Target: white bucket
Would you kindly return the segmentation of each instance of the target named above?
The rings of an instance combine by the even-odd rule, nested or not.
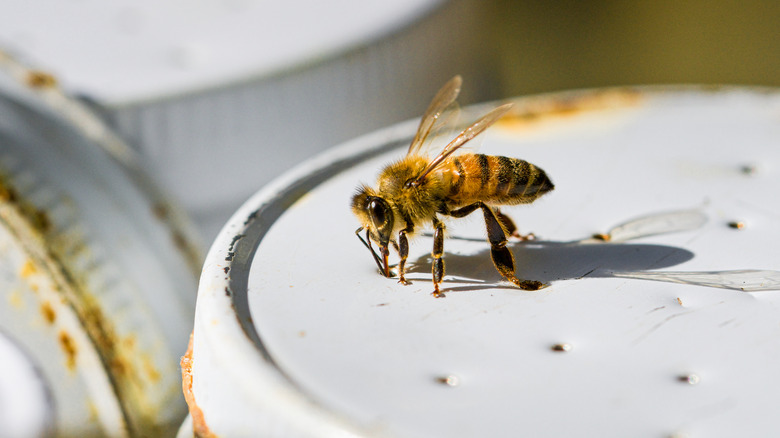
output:
[[[491,263],[482,215],[449,220],[443,255],[447,268],[442,287],[447,298],[431,297],[431,235],[424,233],[410,242],[409,286],[381,276],[368,250],[354,236],[358,224],[348,205],[358,183],[372,184],[383,165],[403,157],[418,122],[412,121],[357,139],[306,162],[257,193],[228,221],[208,254],[200,282],[192,347],[185,374],[193,419],[179,433],[187,437],[192,429],[221,436],[337,437],[342,436],[432,437],[503,436],[764,436],[777,430],[773,412],[780,401],[780,325],[780,262],[776,255],[780,234],[780,147],[780,94],[773,90],[742,88],[653,87],[596,90],[517,99],[513,111],[488,131],[479,153],[520,157],[545,169],[557,189],[531,205],[501,209],[536,240],[508,243],[517,261],[517,276],[550,284],[540,291],[522,291],[503,280]],[[469,123],[496,105],[468,107],[460,119]]]

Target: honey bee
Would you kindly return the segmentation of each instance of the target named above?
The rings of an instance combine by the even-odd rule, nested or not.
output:
[[[547,285],[538,281],[518,279],[515,274],[515,264],[512,252],[506,247],[508,234],[518,236],[516,227],[510,218],[499,211],[497,206],[531,203],[555,187],[542,169],[521,159],[464,152],[454,155],[460,148],[494,123],[511,108],[512,104],[501,105],[489,112],[460,133],[432,159],[426,154],[423,147],[435,126],[440,126],[447,109],[455,104],[462,82],[460,76],[455,76],[436,94],[423,116],[415,136],[404,158],[387,166],[380,172],[376,189],[365,185],[360,186],[352,198],[351,209],[362,225],[356,231],[357,236],[370,251],[381,273],[386,277],[392,276],[388,262],[390,244],[399,253],[398,274],[400,283],[409,284],[405,277],[405,266],[409,251],[408,238],[423,225],[429,223],[433,226],[432,271],[435,297],[443,296],[439,288],[444,274],[443,248],[445,227],[439,216],[461,218],[479,209],[483,212],[493,265],[504,278],[523,290],[537,290]],[[379,255],[373,250],[372,241],[378,245]],[[365,229],[365,239],[360,235]]]

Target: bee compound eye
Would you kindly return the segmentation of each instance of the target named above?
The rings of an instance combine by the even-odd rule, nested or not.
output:
[[[368,211],[373,223],[378,228],[382,226],[386,222],[387,218],[387,214],[386,207],[383,202],[379,199],[375,198],[370,201],[368,207]]]

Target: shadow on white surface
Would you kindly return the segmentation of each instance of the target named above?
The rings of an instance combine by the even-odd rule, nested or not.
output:
[[[639,272],[679,265],[693,258],[695,254],[684,249],[670,246],[652,244],[600,243],[536,241],[509,243],[515,257],[517,278],[540,281],[549,284],[563,280],[580,279],[588,277],[616,277],[615,272]],[[480,281],[477,284],[447,288],[448,277],[444,279],[445,291],[449,292],[488,289],[499,287],[514,288],[510,285],[495,284],[504,281],[491,262],[489,244],[484,242],[485,248],[475,253],[466,255],[446,253],[446,242],[444,259],[447,275]],[[409,270],[410,273],[426,273],[430,276],[431,257],[427,255],[416,260]],[[414,275],[418,281],[424,277]],[[458,278],[457,283],[465,282]]]
[[[549,285],[558,281],[589,278],[623,278],[669,282],[738,290],[749,292],[780,290],[780,272],[767,270],[681,271],[655,271],[664,268],[679,265],[692,259],[695,254],[685,249],[667,245],[624,243],[629,240],[650,236],[699,229],[708,221],[705,214],[697,210],[683,210],[646,215],[614,226],[607,234],[598,235],[593,238],[569,242],[539,241],[509,242],[515,257],[517,277],[523,280],[537,280]],[[454,240],[484,242],[485,248],[473,254],[445,254],[444,258],[448,274],[473,280],[457,279],[458,283],[473,283],[473,285],[444,288],[444,292],[468,291],[499,288],[515,288],[508,284],[500,284],[503,280],[492,264],[488,243],[482,239],[449,237]],[[431,256],[422,256],[407,269],[412,273],[430,272]],[[444,285],[449,282],[445,276]]]

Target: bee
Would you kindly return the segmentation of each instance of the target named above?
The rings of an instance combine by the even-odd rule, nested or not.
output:
[[[356,231],[357,236],[370,251],[383,276],[392,277],[388,262],[390,245],[394,247],[399,254],[398,273],[400,283],[409,284],[405,277],[405,267],[409,252],[408,240],[422,225],[429,224],[433,227],[432,276],[435,297],[443,296],[440,287],[445,271],[443,258],[445,226],[440,217],[462,218],[479,209],[483,214],[493,263],[498,272],[507,280],[523,290],[537,290],[547,285],[537,281],[516,278],[514,256],[507,246],[507,235],[519,236],[517,228],[509,217],[499,211],[498,206],[531,203],[555,187],[542,169],[523,160],[501,156],[493,156],[467,152],[455,153],[465,144],[492,125],[511,108],[512,104],[502,105],[492,110],[461,132],[432,159],[425,153],[424,146],[435,126],[441,126],[448,109],[455,104],[462,82],[460,76],[455,76],[436,94],[423,116],[405,157],[386,166],[379,174],[376,189],[362,184],[352,198],[351,208],[361,225]],[[379,254],[373,248],[372,241],[378,246]],[[360,235],[365,230],[365,239]]]

